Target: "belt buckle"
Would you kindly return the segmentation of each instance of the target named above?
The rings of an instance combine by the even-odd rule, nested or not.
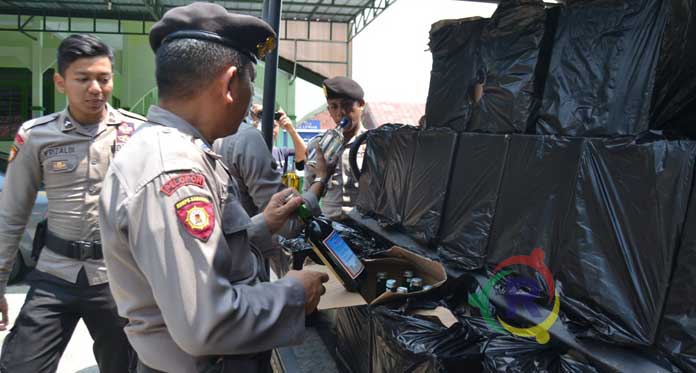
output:
[[[77,241],[78,246],[80,250],[79,254],[81,262],[82,261],[92,258],[94,257],[93,246],[92,242],[88,241]]]

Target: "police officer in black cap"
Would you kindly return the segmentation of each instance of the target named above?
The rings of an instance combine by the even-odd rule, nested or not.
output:
[[[210,148],[214,140],[235,133],[247,112],[252,94],[255,71],[254,62],[275,46],[275,34],[267,24],[257,18],[229,13],[218,4],[196,3],[168,11],[153,27],[149,38],[156,55],[157,82],[160,98],[159,105],[150,107],[146,122],[114,159],[104,182],[100,205],[102,238],[112,291],[120,313],[130,321],[125,331],[140,359],[138,370],[142,372],[270,372],[270,349],[302,342],[305,316],[315,309],[329,276],[312,271],[290,271],[283,279],[269,283],[262,251],[272,245],[271,236],[281,228],[302,202],[301,196],[288,199],[293,193],[289,189],[276,193],[262,212],[250,218],[239,201],[237,188],[217,154]]]
[[[329,112],[334,122],[338,123],[344,118],[349,119],[349,124],[343,129],[344,143],[340,151],[335,164],[330,166],[335,167],[327,180],[323,180],[315,175],[311,168],[305,172],[305,188],[317,183],[326,183],[326,193],[322,200],[322,210],[323,214],[334,220],[344,220],[349,212],[353,207],[358,194],[358,181],[351,172],[349,161],[349,149],[358,136],[366,131],[362,123],[362,115],[365,107],[364,92],[358,83],[349,78],[339,76],[324,81],[323,86]],[[356,161],[361,168],[364,155],[364,145],[357,153]],[[317,146],[318,137],[311,140],[306,148],[311,149]]]

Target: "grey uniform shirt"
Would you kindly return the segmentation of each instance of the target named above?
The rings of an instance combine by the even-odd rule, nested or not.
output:
[[[224,163],[239,186],[241,204],[250,215],[258,213],[264,209],[274,194],[287,188],[281,181],[282,169],[273,169],[272,165],[274,160],[264,141],[263,136],[259,130],[243,121],[236,134],[215,141],[214,150],[221,155]],[[285,237],[297,237],[305,225],[297,218],[291,218],[278,234]],[[317,215],[320,211],[317,198],[312,192],[305,192],[302,196],[308,209]]]
[[[0,203],[0,294],[4,294],[6,285],[18,252],[18,246],[33,206],[39,187],[43,181],[48,202],[48,228],[55,235],[66,240],[74,241],[81,240],[91,241],[100,239],[98,216],[98,202],[102,181],[118,145],[125,143],[144,118],[138,115],[109,107],[106,119],[98,124],[84,126],[71,118],[67,109],[61,112],[34,119],[23,124],[18,132],[13,145],[14,158],[9,164]],[[44,247],[37,264],[37,269],[74,283],[82,267],[91,286],[107,282],[106,268],[103,260],[90,259],[82,261],[62,256]]]
[[[349,157],[349,149],[358,136],[366,131],[361,124],[359,129],[356,134],[348,143],[344,144],[339,152],[339,157],[333,174],[331,175],[327,184],[327,190],[325,195],[322,199],[321,209],[324,215],[335,220],[342,220],[346,218],[348,213],[354,206],[359,190],[359,185],[358,180],[353,174],[350,168]],[[308,167],[305,173],[305,181],[304,186],[305,190],[308,188],[315,176]],[[359,150],[356,156],[357,166],[361,166],[364,158],[364,145]],[[308,149],[314,147],[318,137],[314,137],[308,145]]]
[[[141,359],[148,367],[167,372],[192,372],[205,365],[211,355],[249,354],[300,342],[304,331],[304,290],[298,279],[286,278],[272,283],[260,281],[266,274],[258,247],[271,244],[271,237],[262,215],[249,218],[239,201],[236,184],[231,180],[223,164],[195,128],[175,114],[153,105],[148,114],[148,120],[115,158],[104,181],[100,207],[103,242],[111,289],[121,315],[130,321],[124,331]]]

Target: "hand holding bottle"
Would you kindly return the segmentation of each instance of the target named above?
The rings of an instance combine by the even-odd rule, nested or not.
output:
[[[303,200],[301,197],[297,196],[288,200],[288,197],[294,195],[295,191],[290,188],[288,188],[273,195],[263,213],[264,219],[268,228],[271,233],[276,233],[295,212],[300,205],[302,204]]]

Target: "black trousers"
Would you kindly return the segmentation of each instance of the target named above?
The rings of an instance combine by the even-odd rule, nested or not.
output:
[[[82,318],[94,342],[93,351],[101,373],[124,373],[132,371],[137,360],[123,330],[126,320],[118,316],[116,306],[107,284],[93,286],[89,286],[83,269],[79,274],[77,283],[71,283],[51,275],[34,270],[30,275],[31,286],[23,306],[9,334],[4,341],[0,358],[0,372],[23,373],[54,372],[78,322]]]
[[[209,358],[209,361],[201,364],[197,373],[274,373],[271,364],[272,351],[267,351],[261,353],[242,356],[236,355],[222,356],[218,358]],[[139,361],[137,365],[137,373],[166,373],[152,368]]]

